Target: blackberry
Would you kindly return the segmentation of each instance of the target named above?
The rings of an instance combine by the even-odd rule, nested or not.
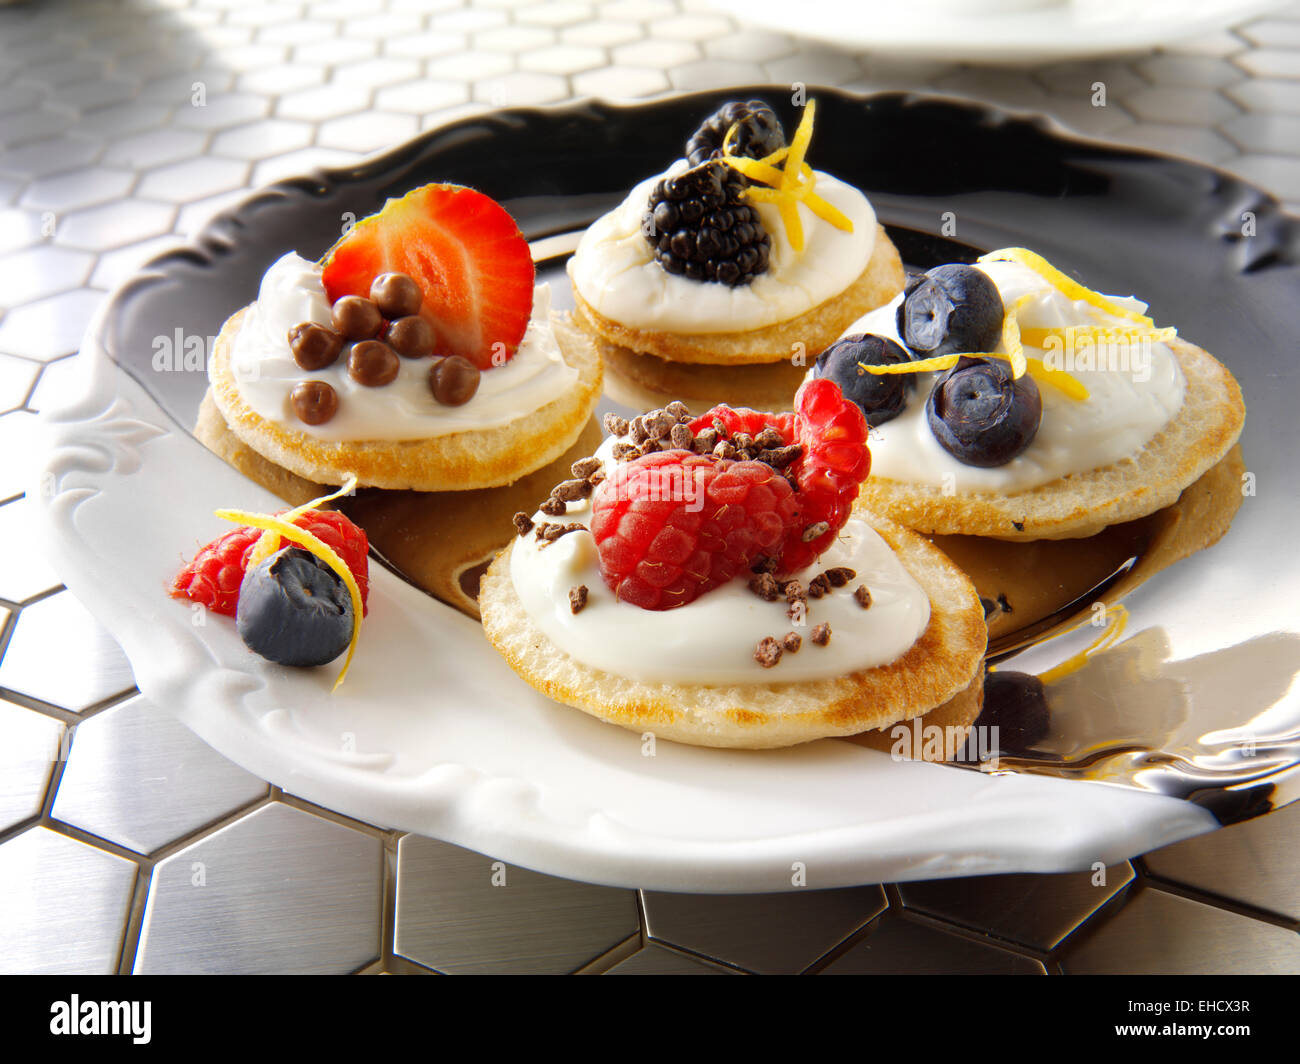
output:
[[[732,154],[758,159],[766,156],[786,145],[785,135],[779,120],[770,106],[760,100],[729,102],[707,119],[689,140],[686,151],[686,156],[691,165],[695,166],[721,155],[724,140],[731,126],[739,124],[732,140]]]
[[[666,271],[699,281],[716,282],[733,287],[747,284],[768,268],[771,242],[755,208],[741,198],[747,182],[735,171],[721,162],[710,161],[659,181],[653,189],[641,228],[657,260]]]

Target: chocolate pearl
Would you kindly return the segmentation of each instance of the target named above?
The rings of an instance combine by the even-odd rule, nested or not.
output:
[[[298,418],[308,425],[318,425],[329,421],[338,410],[338,396],[332,386],[326,382],[315,380],[308,380],[297,383],[290,393],[291,403]]]
[[[355,344],[349,357],[349,373],[353,380],[366,387],[378,387],[386,385],[395,379],[399,372],[400,362],[395,352],[385,343],[375,340],[367,340]]]
[[[388,272],[376,276],[370,288],[370,298],[387,318],[394,319],[417,314],[422,302],[422,291],[416,282],[407,275],[399,272]]]
[[[339,356],[343,342],[342,336],[333,330],[312,322],[303,322],[294,326],[288,333],[289,344],[295,360],[300,367],[309,371],[319,370],[333,364]]]
[[[383,320],[380,310],[373,301],[359,296],[349,295],[341,298],[333,304],[332,313],[334,327],[345,339],[355,341],[371,339],[378,333]]]
[[[434,330],[428,321],[416,314],[398,318],[390,323],[384,335],[384,339],[399,355],[409,358],[421,358],[433,354],[435,339]]]
[[[437,361],[430,371],[430,382],[435,399],[442,404],[452,406],[462,405],[471,399],[477,390],[480,380],[480,371],[474,364],[460,356],[450,356]]]

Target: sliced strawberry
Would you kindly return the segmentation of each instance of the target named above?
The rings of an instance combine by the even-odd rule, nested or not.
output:
[[[420,313],[435,327],[437,355],[461,355],[485,371],[513,356],[523,338],[531,312],[535,274],[529,247],[513,218],[496,201],[472,189],[452,184],[430,184],[388,201],[378,213],[361,220],[325,255],[322,278],[330,303],[346,295],[368,296],[373,278],[390,270],[407,274],[420,285],[425,299]]]

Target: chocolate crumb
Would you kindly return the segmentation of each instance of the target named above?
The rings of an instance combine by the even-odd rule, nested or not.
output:
[[[824,574],[832,587],[837,588],[844,587],[848,582],[856,577],[856,572],[852,568],[840,566],[826,570]]]
[[[869,591],[865,585],[860,585],[853,591],[853,596],[862,609],[866,609],[870,608],[872,601],[872,597]]]
[[[802,644],[802,638],[798,633],[791,631],[782,637],[781,644],[785,651],[791,653],[797,653]]]
[[[753,454],[749,448],[741,447],[737,447],[734,456],[737,461],[751,461],[753,458]]]
[[[666,412],[672,416],[679,422],[685,422],[691,420],[691,416],[688,408],[685,403],[678,400],[669,403],[665,408]]]
[[[679,423],[672,426],[670,433],[670,439],[674,448],[689,450],[693,449],[694,435],[686,424]]]
[[[808,591],[810,597],[815,599],[820,598],[832,591],[831,583],[824,572],[812,578],[809,584]]]
[[[585,458],[572,463],[570,472],[574,478],[589,479],[593,474],[604,467],[599,458],[594,456]]]
[[[752,576],[748,586],[751,591],[765,601],[775,601],[779,597],[780,591],[778,583],[770,573],[764,572]]]
[[[567,505],[565,501],[552,495],[539,506],[539,510],[543,513],[549,516],[562,516],[566,514],[567,510]]]
[[[551,497],[563,501],[574,501],[588,497],[592,491],[592,486],[586,479],[570,479],[562,482],[552,489]]]
[[[707,454],[713,451],[719,439],[719,435],[716,429],[706,428],[695,434],[693,448],[696,454]]]
[[[764,462],[775,469],[783,470],[799,457],[802,453],[802,447],[798,444],[761,450],[756,456],[757,460]]]
[[[722,440],[714,447],[713,454],[721,459],[730,459],[736,457],[736,449],[730,441]]]
[[[516,513],[513,518],[513,522],[519,536],[524,536],[534,527],[534,523],[529,515],[522,511]]]
[[[557,540],[570,532],[586,530],[586,526],[580,523],[571,522],[563,525],[556,523],[544,523],[538,526],[536,535],[544,546]]]
[[[616,461],[623,461],[639,455],[640,451],[639,446],[623,441],[614,444],[612,451],[612,455]]]
[[[594,488],[606,479],[607,475],[603,467],[588,475],[587,482]]]
[[[639,454],[642,456],[655,453],[661,450],[661,445],[659,440],[653,439],[647,439],[639,446]]]
[[[819,646],[824,646],[829,643],[831,636],[831,629],[829,623],[823,623],[814,627],[810,634],[810,638],[813,643]]]
[[[764,638],[758,643],[754,653],[754,658],[763,668],[773,668],[779,661],[782,654],[782,647],[775,638],[769,636]]]
[[[732,442],[737,449],[754,450],[754,438],[748,433],[741,432],[735,434],[732,438]]]
[[[830,528],[829,524],[824,521],[820,521],[806,527],[802,534],[802,542],[807,543],[811,542],[828,532]]]
[[[779,562],[777,558],[761,556],[751,565],[751,572],[758,573],[773,573],[778,566]]]
[[[763,449],[771,449],[781,447],[784,442],[780,432],[770,425],[759,432],[754,438],[754,444]]]
[[[712,424],[713,429],[717,432],[720,437],[725,437],[727,433],[727,428],[724,422],[719,417],[714,417]]]
[[[639,416],[630,421],[629,434],[632,443],[639,445],[645,442],[648,438],[648,433],[643,416]]]
[[[648,433],[652,439],[661,440],[667,437],[677,422],[675,417],[663,410],[649,412],[644,418],[644,422]]]
[[[610,435],[617,436],[622,436],[627,435],[630,427],[628,420],[612,412],[604,415],[603,422],[604,428]]]
[[[787,602],[792,603],[798,600],[806,600],[807,596],[807,592],[800,581],[796,579],[791,579],[780,586],[785,596]]]
[[[589,590],[587,586],[581,584],[570,589],[568,594],[571,612],[573,614],[579,613],[585,606],[588,600]]]

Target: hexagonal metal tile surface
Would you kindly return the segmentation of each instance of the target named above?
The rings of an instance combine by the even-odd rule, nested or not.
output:
[[[684,953],[652,943],[639,950],[632,956],[610,967],[604,974],[611,975],[714,975],[741,974],[736,971]]]
[[[497,106],[565,100],[588,94],[626,100],[744,81],[836,83],[857,91],[938,89],[1048,114],[1078,133],[1215,162],[1300,204],[1300,3],[1253,22],[1140,55],[1004,69],[814,45],[791,35],[749,28],[695,0],[523,0],[479,5],[457,0],[306,0],[296,3],[124,0],[108,11],[94,0],[0,7],[0,545],[0,966],[25,971],[607,970],[617,974],[755,970],[906,971],[1245,970],[1296,967],[1298,807],[1156,852],[1094,887],[1089,876],[1014,876],[755,899],[646,895],[644,923],[633,892],[588,887],[505,867],[506,886],[491,886],[491,859],[436,843],[337,822],[290,798],[237,813],[267,787],[205,749],[164,711],[132,698],[130,673],[120,652],[39,559],[25,491],[33,417],[76,396],[85,365],[71,356],[105,292],[258,185],[358,159],[401,138]],[[138,874],[151,882],[147,910],[134,894]]]
[[[1300,969],[1300,937],[1293,931],[1156,889],[1144,889],[1111,919],[1074,947],[1067,943],[1062,966],[1067,974],[1293,974]]]
[[[887,902],[882,888],[873,886],[838,890],[808,891],[763,895],[697,895],[642,892],[648,937],[712,958],[723,959],[755,973],[800,973],[886,908]]]
[[[576,971],[640,930],[635,892],[573,882],[510,866],[483,855],[431,839],[407,835],[398,846],[395,952],[446,974],[483,974],[495,972],[554,974]]]
[[[0,845],[0,971],[9,974],[109,974],[116,970],[126,917],[138,868],[131,862],[43,827],[35,827]]]
[[[197,973],[220,974],[286,973],[297,974],[347,973],[356,970],[379,954],[383,848],[380,838],[280,803],[272,802],[159,862],[152,874],[134,970],[140,974]]]
[[[1148,870],[1156,877],[1250,905],[1300,924],[1300,848],[1278,845],[1279,837],[1300,831],[1300,804],[1293,804],[1266,817],[1248,821],[1147,854],[1143,860]]]
[[[0,745],[0,833],[39,813],[54,766],[60,759],[64,726],[56,719],[0,699],[0,733],[5,739]]]
[[[899,884],[902,903],[907,909],[935,916],[977,931],[983,931],[1047,953],[1077,927],[1134,881],[1134,871],[1129,864],[1083,872],[1054,875],[1003,875]]]
[[[145,855],[267,794],[268,784],[222,757],[168,713],[140,696],[104,710],[77,726],[51,816]]]
[[[823,969],[823,974],[947,974],[980,975],[1045,974],[1045,967],[1038,960],[1012,952],[990,939],[982,941],[958,935],[890,913],[873,922],[867,934]]]
[[[134,684],[129,663],[117,643],[74,597],[63,591],[40,600],[22,610],[0,665],[0,689],[33,698],[77,713],[133,689]]]

